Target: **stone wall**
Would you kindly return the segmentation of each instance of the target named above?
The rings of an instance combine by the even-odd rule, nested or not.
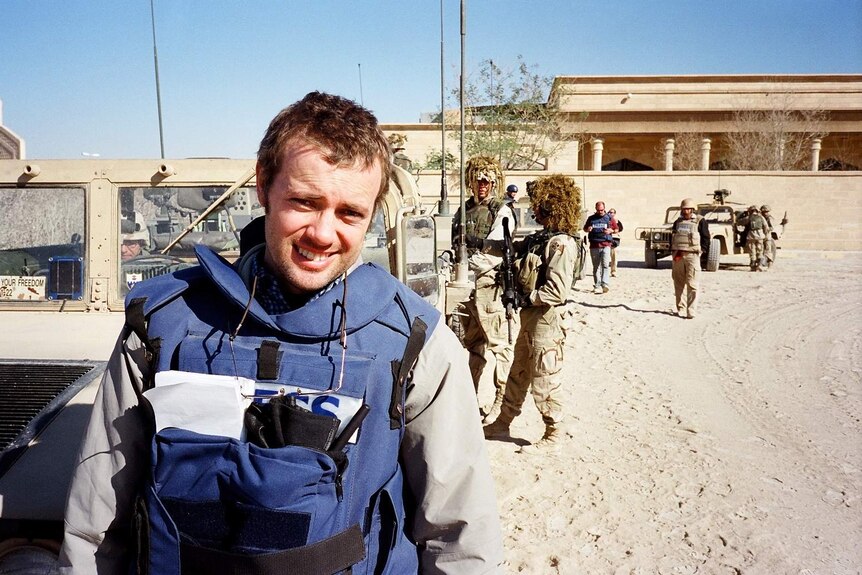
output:
[[[779,220],[786,210],[789,222],[780,246],[790,249],[862,251],[862,172],[787,172],[775,173],[753,172],[584,172],[570,174],[584,191],[584,204],[592,213],[595,202],[600,200],[617,209],[619,219],[624,223],[623,241],[632,245],[635,241],[635,228],[660,224],[663,220],[666,207],[678,204],[684,197],[692,197],[698,202],[710,202],[713,189],[725,188],[731,191],[728,201],[743,206],[769,204]],[[440,197],[440,172],[433,174],[421,174],[417,177],[424,204],[433,210]],[[511,172],[506,175],[506,184],[515,183],[521,190],[519,204],[527,205],[525,181],[540,177],[547,172]],[[449,198],[453,214],[459,202],[459,188],[457,179],[450,179]]]

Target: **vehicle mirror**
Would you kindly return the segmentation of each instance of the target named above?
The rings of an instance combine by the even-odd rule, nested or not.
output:
[[[437,272],[436,239],[436,228],[434,218],[424,215],[406,217],[402,222],[404,243],[401,247],[402,254],[401,260],[404,264],[403,276],[405,284],[431,304],[436,306],[439,295],[439,277]]]

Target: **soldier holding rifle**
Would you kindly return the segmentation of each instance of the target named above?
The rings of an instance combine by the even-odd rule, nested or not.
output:
[[[578,256],[576,235],[579,229],[580,191],[570,177],[553,174],[528,185],[528,194],[536,220],[543,229],[513,244],[514,259],[510,277],[515,285],[510,291],[504,284],[504,306],[508,309],[520,308],[521,327],[515,346],[515,358],[507,381],[501,412],[494,422],[484,427],[486,439],[508,435],[511,422],[519,415],[529,389],[545,423],[545,433],[540,441],[522,448],[520,453],[533,453],[557,447],[559,443],[560,425],[563,415],[560,393],[565,337],[558,308],[567,301]],[[492,253],[501,253],[504,249],[503,242],[496,240],[483,240],[472,244]]]

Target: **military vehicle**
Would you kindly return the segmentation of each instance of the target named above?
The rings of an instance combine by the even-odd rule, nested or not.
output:
[[[0,306],[0,569],[0,573],[48,573],[61,543],[63,511],[71,470],[105,364],[123,323],[124,296],[135,282],[195,264],[192,248],[198,244],[207,245],[231,261],[239,255],[239,231],[263,211],[256,201],[253,161],[217,159],[171,160],[0,160]],[[442,309],[442,279],[437,270],[434,218],[423,214],[413,177],[395,166],[389,190],[365,238],[363,257],[384,267],[428,301]]]
[[[746,205],[726,203],[726,199],[731,193],[728,189],[718,189],[711,194],[713,202],[697,204],[696,213],[707,221],[711,237],[710,246],[704,262],[705,271],[718,271],[721,257],[727,255],[749,253],[746,247],[745,226],[738,221],[746,214]],[[635,234],[637,238],[644,241],[644,258],[646,266],[652,268],[658,268],[658,260],[671,254],[670,245],[672,224],[680,215],[679,205],[666,208],[664,223],[660,226],[636,228]],[[780,230],[774,230],[773,239],[780,237]],[[786,212],[781,224],[782,228],[787,224]]]

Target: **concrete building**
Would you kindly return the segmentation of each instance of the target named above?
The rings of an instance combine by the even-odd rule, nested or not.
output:
[[[25,147],[24,140],[9,129],[3,125],[3,113],[2,100],[0,100],[0,160],[5,159],[25,159]]]
[[[583,205],[589,209],[599,199],[616,208],[626,227],[624,245],[628,248],[640,246],[635,239],[635,228],[662,223],[666,206],[677,205],[684,196],[708,203],[715,188],[731,189],[730,202],[744,204],[770,204],[776,213],[788,213],[791,223],[782,242],[784,248],[830,250],[862,250],[862,130],[862,75],[702,75],[694,76],[556,77],[549,100],[557,102],[564,117],[561,150],[546,162],[545,170],[507,171],[506,182],[520,185],[553,171],[572,176],[583,191]],[[779,171],[770,169],[728,170],[729,135],[739,130],[744,113],[756,111],[817,112],[820,137],[805,139],[803,151],[795,150],[799,163]],[[430,152],[439,153],[441,146],[440,124],[426,124],[386,124],[383,131],[405,135],[403,154],[413,159],[413,170],[429,211],[436,211],[441,195],[440,170],[418,170]],[[451,214],[459,203],[459,165],[448,165],[448,202]],[[840,214],[829,234],[823,234],[823,214],[833,211]],[[447,138],[446,151],[458,157],[458,139]],[[791,122],[782,128],[789,134],[800,127]],[[452,120],[450,134],[457,136],[457,120]],[[769,126],[748,126],[745,130],[767,130]],[[528,204],[524,193],[518,203],[525,208]]]
[[[563,117],[561,150],[546,162],[548,171],[571,172],[588,171],[711,170],[727,167],[729,154],[728,133],[753,129],[746,116],[755,111],[786,112],[787,124],[779,128],[789,133],[810,128],[793,114],[816,115],[817,130],[825,135],[805,141],[804,160],[796,169],[816,170],[858,170],[862,165],[862,75],[694,75],[690,76],[559,76],[554,81],[548,101],[556,102]],[[386,124],[384,131],[406,135],[403,153],[421,165],[430,152],[441,150],[440,124]],[[457,141],[449,138],[446,143],[447,151],[458,157]]]

